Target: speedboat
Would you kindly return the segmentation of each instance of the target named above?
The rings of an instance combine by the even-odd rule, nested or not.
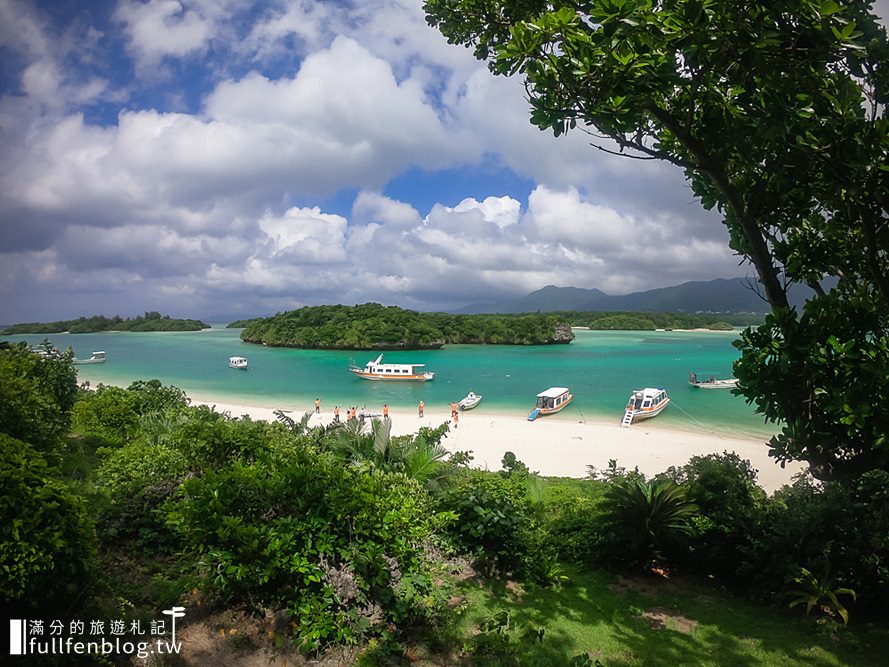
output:
[[[89,358],[85,359],[79,359],[75,358],[72,362],[76,365],[103,363],[106,361],[106,351],[94,351]]]
[[[458,407],[462,410],[466,411],[472,409],[478,405],[482,399],[482,396],[475,394],[471,389],[467,396],[458,402]]]
[[[692,387],[707,389],[718,389],[733,388],[737,386],[739,381],[737,378],[719,378],[714,374],[707,375],[706,379],[701,379],[697,372],[690,372],[689,377],[689,383]]]
[[[238,356],[234,356],[229,358],[229,368],[248,370],[248,362],[247,358]]]
[[[670,401],[664,388],[644,388],[633,392],[630,397],[621,424],[624,428],[630,426],[633,422],[651,418],[658,415],[666,408]]]
[[[528,421],[533,421],[539,416],[545,416],[559,412],[567,406],[574,397],[568,388],[560,387],[553,387],[537,394],[537,404],[534,410],[528,416]]]
[[[370,380],[409,381],[417,381],[422,382],[434,380],[435,373],[422,370],[426,364],[386,364],[382,363],[383,354],[380,354],[374,361],[370,361],[362,368],[355,366],[350,367],[350,371],[359,377]]]

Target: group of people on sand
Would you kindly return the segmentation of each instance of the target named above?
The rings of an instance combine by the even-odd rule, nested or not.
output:
[[[346,422],[357,419],[361,421],[368,417],[373,417],[377,416],[366,412],[366,405],[359,411],[357,406],[351,406],[346,411]],[[457,428],[459,420],[459,415],[456,403],[451,403],[451,417],[454,424],[454,428]],[[341,422],[341,414],[339,404],[334,407],[334,422]],[[314,404],[314,414],[321,415],[321,402],[320,398],[316,398]],[[418,406],[418,417],[422,419],[424,416],[425,404],[423,400],[420,400]],[[382,410],[382,416],[384,420],[389,420],[389,408],[387,403],[384,403]]]

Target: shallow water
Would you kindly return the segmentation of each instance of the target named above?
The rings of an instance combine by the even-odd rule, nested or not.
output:
[[[711,429],[721,433],[760,436],[774,432],[742,399],[727,390],[699,390],[687,385],[689,370],[729,376],[738,352],[731,344],[738,332],[633,332],[575,331],[576,340],[569,345],[527,347],[507,346],[455,345],[438,350],[385,352],[385,363],[423,363],[437,375],[435,381],[423,383],[397,383],[365,381],[348,372],[350,361],[362,366],[376,353],[269,348],[240,342],[240,330],[216,327],[202,332],[63,334],[2,337],[9,341],[25,340],[34,345],[47,337],[59,348],[73,347],[77,357],[84,358],[97,349],[107,351],[107,363],[77,366],[80,380],[126,385],[135,380],[156,378],[179,387],[194,396],[255,405],[307,409],[318,396],[326,409],[334,404],[379,407],[383,404],[412,409],[422,398],[429,407],[448,404],[465,396],[470,389],[484,396],[480,410],[526,413],[533,407],[537,393],[551,386],[568,386],[576,397],[560,417],[619,420],[631,390],[647,386],[666,387],[673,403],[657,420],[679,428]],[[247,356],[249,371],[228,368],[229,356]]]

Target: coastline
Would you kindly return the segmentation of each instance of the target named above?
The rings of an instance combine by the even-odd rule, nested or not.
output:
[[[728,451],[748,460],[758,472],[757,482],[770,493],[791,482],[793,476],[805,469],[805,464],[794,462],[782,467],[769,456],[767,439],[735,437],[713,433],[684,430],[658,424],[656,418],[623,429],[615,418],[613,422],[591,419],[578,419],[576,415],[555,415],[528,422],[525,416],[507,412],[487,411],[483,408],[459,413],[458,428],[452,427],[441,443],[451,452],[468,450],[473,453],[472,467],[499,471],[503,455],[510,450],[533,471],[545,476],[584,478],[589,464],[600,470],[607,468],[609,460],[614,459],[620,467],[635,469],[650,477],[672,466],[684,465],[692,457]],[[255,420],[274,421],[277,408],[297,420],[313,408],[270,407],[223,400],[205,394],[190,396],[194,405],[205,404],[234,417],[247,416]],[[422,426],[433,428],[450,421],[450,414],[446,407],[428,406],[422,419],[418,417],[417,408],[392,405],[389,412],[392,423],[392,435],[414,434]],[[333,420],[333,405],[322,400],[321,413],[310,417],[310,425],[328,424]],[[341,405],[341,419],[345,418],[346,410]],[[375,416],[383,408],[374,406]]]

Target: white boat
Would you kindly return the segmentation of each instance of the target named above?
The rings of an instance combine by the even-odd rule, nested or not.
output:
[[[247,358],[238,356],[234,356],[229,358],[229,368],[248,370],[248,362]]]
[[[79,359],[75,358],[72,362],[76,365],[103,363],[106,361],[106,351],[94,351],[89,358],[85,359]]]
[[[482,399],[482,396],[475,394],[471,389],[467,396],[458,402],[458,407],[462,410],[466,411],[472,409],[478,405]]]
[[[719,378],[714,374],[707,375],[703,380],[696,372],[690,372],[689,377],[689,383],[692,387],[707,389],[718,389],[733,388],[737,386],[739,381],[737,378]]]
[[[560,387],[552,387],[538,394],[536,407],[528,416],[528,421],[533,421],[539,416],[544,416],[557,413],[566,407],[574,397],[568,388]]]
[[[668,405],[670,400],[664,388],[649,388],[635,390],[630,397],[621,424],[624,428],[630,426],[633,422],[651,418],[661,413]]]
[[[380,354],[374,361],[370,361],[362,368],[352,366],[349,370],[359,377],[370,380],[395,381],[415,381],[422,382],[434,380],[435,373],[422,370],[426,364],[386,364],[382,363],[383,354]]]

